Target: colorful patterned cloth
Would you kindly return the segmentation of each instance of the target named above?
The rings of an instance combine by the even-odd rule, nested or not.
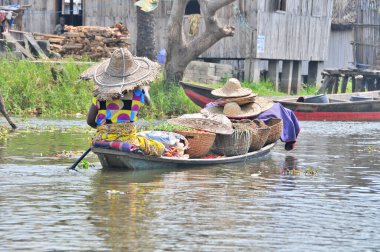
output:
[[[97,125],[99,126],[107,124],[129,122],[135,122],[138,118],[138,113],[140,109],[144,106],[144,94],[142,90],[137,89],[130,93],[129,93],[122,99],[106,101],[98,101],[94,96],[92,103],[96,106],[98,110],[98,114],[96,120]]]
[[[144,154],[154,156],[160,156],[165,152],[165,147],[162,143],[143,137],[136,135],[137,131],[135,125],[132,123],[117,123],[115,124],[110,124],[98,126],[96,135],[93,139],[93,145],[96,147],[108,148],[128,152],[130,152],[138,150],[142,151]]]

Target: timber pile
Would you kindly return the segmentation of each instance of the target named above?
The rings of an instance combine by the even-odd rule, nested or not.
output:
[[[48,40],[50,43],[51,50],[55,51],[63,56],[68,55],[74,55],[86,56],[92,59],[96,59],[110,56],[115,49],[128,46],[128,31],[126,27],[121,24],[117,24],[115,27],[83,26],[65,26],[65,32],[63,35],[59,36],[47,34],[40,34],[34,33],[35,39]]]

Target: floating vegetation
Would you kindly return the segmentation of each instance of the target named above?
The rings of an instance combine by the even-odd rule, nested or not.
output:
[[[9,127],[1,126],[0,129],[0,141],[6,141],[8,139],[10,130]]]
[[[83,169],[89,169],[91,166],[91,168],[95,167],[94,165],[90,163],[87,159],[83,159],[78,165],[78,168]]]
[[[160,122],[162,123],[154,124],[150,124],[144,127],[142,127],[142,130],[159,131],[173,132],[178,131],[195,131],[193,128],[185,126],[172,124],[167,122]]]
[[[311,167],[310,167],[305,170],[293,169],[291,169],[285,168],[281,170],[280,174],[286,176],[284,175],[299,176],[303,175],[310,176],[315,176],[317,175],[319,171],[318,169],[314,169]]]
[[[368,146],[363,149],[359,149],[359,152],[365,152],[371,155],[380,153],[380,147],[375,146],[371,145]]]

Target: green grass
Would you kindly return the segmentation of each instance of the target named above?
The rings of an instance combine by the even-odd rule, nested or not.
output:
[[[172,84],[169,88],[166,87],[162,78],[159,78],[156,82],[152,84],[149,92],[151,97],[151,105],[143,107],[140,114],[140,118],[150,119],[154,119],[165,118],[184,114],[193,113],[199,112],[200,108],[191,101],[186,95],[183,90],[180,86],[176,84]]]
[[[0,90],[5,100],[7,110],[13,115],[25,115],[32,114],[36,111],[41,111],[44,116],[60,116],[64,114],[68,114],[83,113],[87,111],[91,97],[91,93],[93,86],[92,82],[80,81],[78,78],[81,72],[85,70],[87,66],[79,66],[72,60],[62,66],[54,64],[38,64],[25,60],[10,60],[2,58],[0,60]],[[52,70],[58,73],[54,80]]]
[[[88,66],[75,64],[74,59],[69,59],[66,64],[59,65],[55,64],[38,64],[25,60],[11,60],[0,57],[0,90],[5,100],[6,108],[11,115],[23,116],[34,115],[36,111],[40,111],[44,117],[62,117],[79,113],[86,114],[91,101],[94,84],[90,81],[80,81],[79,76]],[[150,93],[152,102],[150,106],[146,106],[141,110],[140,118],[149,119],[160,119],[190,113],[198,112],[200,108],[191,101],[185,94],[182,88],[176,84],[172,84],[168,89],[161,78],[151,85]],[[273,90],[273,85],[269,82],[252,83],[243,81],[242,86],[250,88],[256,93],[261,96],[276,96],[287,95]],[[316,88],[311,86],[305,86],[301,95],[315,94]],[[215,88],[223,87],[224,83],[208,85],[207,86]],[[202,85],[206,84],[196,83]]]

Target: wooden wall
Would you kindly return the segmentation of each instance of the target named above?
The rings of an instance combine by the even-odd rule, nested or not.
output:
[[[357,64],[367,65],[371,68],[380,68],[376,66],[379,60],[380,54],[379,52],[380,48],[380,0],[360,0],[358,7],[357,24],[354,29],[355,29],[355,39],[356,47],[355,60]]]
[[[26,10],[23,16],[23,30],[28,31],[50,33],[52,33],[57,23],[57,5],[56,1],[52,0],[0,0],[0,5],[11,5],[16,4],[25,5],[32,4],[31,8]]]
[[[353,47],[351,43],[354,39],[353,29],[349,29],[347,30],[332,30],[331,32],[329,44],[329,50],[327,62],[326,60],[323,67],[327,68],[342,68],[353,67]]]
[[[137,31],[136,22],[136,13],[133,5],[133,1],[117,0],[85,0],[84,13],[84,25],[94,25],[109,26],[118,22],[122,22],[127,25],[131,35],[130,39],[132,51],[134,51]],[[249,43],[251,35],[247,28],[239,23],[233,14],[232,4],[220,10],[217,14],[222,24],[230,24],[236,26],[236,32],[234,38],[226,38],[219,42],[207,51],[202,57],[209,58],[246,58],[246,48],[245,44]],[[157,10],[155,10],[156,20],[156,41],[158,49],[166,47],[167,27],[169,19],[171,7],[171,1],[161,1]],[[249,0],[240,0],[247,13],[255,13],[255,1]],[[185,34],[188,34],[189,28],[189,19],[185,15],[185,21],[184,28]],[[204,29],[204,25],[202,20],[200,23],[200,34]],[[189,39],[193,38],[188,36]]]
[[[258,36],[261,36],[265,42],[265,48],[261,52],[257,52],[256,57],[264,59],[270,59],[323,61],[327,59],[333,1],[329,0],[287,0],[287,11],[275,11],[272,0],[263,0],[258,2],[258,13],[257,22]]]
[[[287,0],[287,8],[286,12],[275,11],[277,0],[237,0],[247,25],[236,17],[234,9],[231,5],[223,8],[217,14],[221,24],[228,25],[234,25],[236,29],[235,36],[221,40],[201,56],[205,58],[238,59],[253,57],[264,59],[301,60],[323,61],[327,59],[328,45],[328,40],[330,33],[331,16],[333,0]],[[133,1],[119,0],[83,0],[83,25],[111,26],[118,22],[122,22],[127,25],[131,35],[130,41],[132,45],[130,50],[135,51],[136,31],[136,13]],[[53,31],[57,21],[57,8],[55,0],[19,0],[20,4],[32,4],[32,8],[25,13],[25,30],[49,33]],[[157,19],[156,26],[156,35],[157,49],[164,48],[167,34],[167,28],[172,2],[168,0],[162,0],[155,14]],[[259,36],[264,39],[263,52],[257,53],[257,41]],[[189,30],[188,17],[185,17],[185,34]],[[200,27],[200,33],[205,28],[202,21]],[[257,29],[257,32],[252,32],[252,29]]]

